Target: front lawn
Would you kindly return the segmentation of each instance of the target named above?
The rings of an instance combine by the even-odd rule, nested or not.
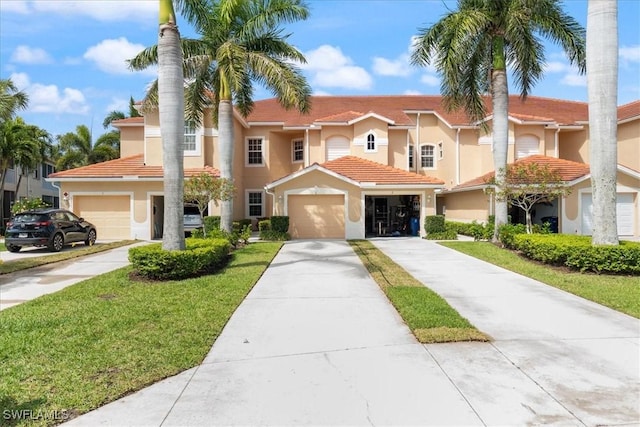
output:
[[[640,318],[640,278],[636,276],[623,276],[572,272],[562,268],[557,268],[535,262],[527,259],[510,250],[500,248],[488,242],[440,242],[440,244],[531,278],[635,317]]]
[[[475,328],[440,296],[426,287],[374,246],[371,242],[364,240],[354,240],[349,242],[371,275],[385,293],[389,299],[418,340],[423,343],[431,343],[465,341],[487,341],[491,339]]]
[[[255,243],[236,251],[228,266],[217,274],[179,281],[157,282],[137,282],[130,279],[131,266],[94,278],[0,312],[0,408],[7,411],[32,410],[31,414],[52,413],[77,415],[89,411],[160,380],[200,364],[231,315],[253,286],[281,247],[281,243]],[[20,424],[28,421],[3,419],[3,423]],[[46,424],[40,419],[35,425]]]

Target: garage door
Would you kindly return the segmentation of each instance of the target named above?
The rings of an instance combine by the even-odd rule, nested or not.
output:
[[[130,196],[75,196],[73,202],[73,207],[74,213],[92,223],[96,226],[98,238],[101,239],[114,240],[131,239],[130,224]]]
[[[289,231],[292,238],[302,239],[303,238],[332,238],[345,239],[345,226],[344,195],[295,195],[288,197],[288,214],[290,218],[290,227]]]
[[[617,197],[616,214],[618,234],[624,236],[629,235],[633,235],[633,227],[634,213],[633,194],[629,193],[618,193]],[[593,202],[591,193],[586,193],[582,195],[582,234],[587,235],[592,235],[592,224]]]

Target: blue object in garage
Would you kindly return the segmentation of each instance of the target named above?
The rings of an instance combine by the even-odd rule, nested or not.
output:
[[[412,217],[410,220],[410,227],[411,235],[416,236],[420,235],[419,234],[419,219],[416,217]]]

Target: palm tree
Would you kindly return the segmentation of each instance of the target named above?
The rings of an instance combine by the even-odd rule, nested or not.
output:
[[[618,56],[617,1],[599,1],[589,0],[587,22],[587,71],[589,115],[590,164],[593,199],[593,228],[592,243],[600,245],[619,245],[617,230],[616,209],[617,155],[617,98]]]
[[[113,159],[119,158],[119,138],[114,138],[108,133],[102,136],[93,145],[91,132],[87,126],[83,125],[76,126],[76,132],[69,132],[58,136],[58,145],[61,151],[61,156],[57,159],[56,166],[56,170],[65,170]]]
[[[181,44],[184,55],[184,73],[189,83],[186,92],[186,119],[202,124],[204,108],[212,105],[214,122],[217,122],[221,177],[232,181],[234,144],[233,115],[234,105],[242,115],[247,116],[253,107],[253,83],[258,82],[270,89],[285,109],[295,108],[305,113],[310,109],[309,98],[311,90],[304,77],[294,63],[305,63],[304,55],[286,42],[288,37],[282,33],[279,25],[307,18],[309,13],[303,0],[219,0],[211,3],[211,11],[206,20],[196,27],[201,39],[184,39]],[[133,69],[143,69],[159,61],[159,46],[146,49],[129,62]],[[232,231],[233,200],[221,201],[221,230]],[[153,103],[154,93],[150,91],[145,101]]]
[[[0,79],[0,122],[3,122],[12,119],[18,110],[26,109],[28,105],[28,97],[23,91],[18,91],[16,87],[10,79]]]
[[[508,97],[507,65],[514,77],[522,99],[526,99],[533,86],[543,75],[545,59],[540,35],[562,46],[571,62],[584,72],[585,54],[585,31],[577,21],[563,12],[558,0],[458,0],[458,10],[448,13],[430,28],[421,29],[411,55],[411,64],[423,66],[433,62],[442,76],[441,88],[446,108],[450,110],[464,109],[473,121],[482,121],[486,116],[485,94],[491,94],[493,125],[493,156],[497,187],[501,189],[505,181],[508,146]],[[500,226],[507,222],[507,201],[496,201],[494,241]]]

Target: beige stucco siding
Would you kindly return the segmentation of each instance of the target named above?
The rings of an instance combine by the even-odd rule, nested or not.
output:
[[[120,157],[128,157],[142,153],[144,150],[144,126],[129,127],[127,126],[120,129]]]
[[[481,190],[467,191],[455,193],[450,193],[438,198],[438,205],[442,207],[441,211],[444,212],[446,219],[451,221],[470,222],[474,220],[481,222],[486,222],[489,216],[490,200],[490,196],[486,194]]]
[[[120,240],[125,239],[129,239],[131,235],[131,203],[129,195],[116,196],[94,195],[75,195],[73,202],[73,211],[79,216],[92,223],[96,226],[98,239],[115,239]]]
[[[569,160],[582,163],[589,163],[589,154],[588,127],[581,130],[561,130],[559,134],[559,157],[563,159]]]
[[[640,172],[640,119],[622,124],[618,127],[618,162],[623,165]]]

